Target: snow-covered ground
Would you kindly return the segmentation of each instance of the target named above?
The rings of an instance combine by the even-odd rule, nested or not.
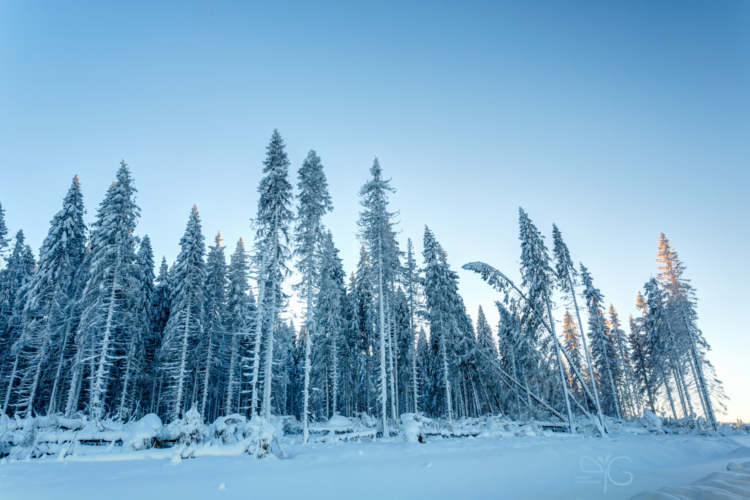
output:
[[[392,441],[300,444],[294,436],[284,437],[285,458],[260,460],[247,455],[229,456],[206,456],[178,461],[152,459],[102,461],[56,460],[53,456],[27,461],[11,461],[0,465],[0,500],[53,498],[57,500],[75,499],[138,500],[174,498],[187,499],[316,498],[398,499],[402,498],[499,499],[525,498],[574,499],[628,498],[646,490],[657,490],[666,486],[686,486],[711,473],[725,471],[729,462],[743,463],[750,460],[750,436],[706,437],[695,435],[617,435],[609,438],[570,437],[443,438],[431,435],[426,443],[406,443],[396,439]]]

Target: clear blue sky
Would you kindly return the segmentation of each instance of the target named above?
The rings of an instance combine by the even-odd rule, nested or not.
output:
[[[263,156],[272,130],[277,127],[286,141],[294,174],[310,148],[316,149],[325,164],[336,211],[326,218],[349,271],[356,265],[358,194],[375,154],[398,190],[391,205],[401,211],[402,246],[410,236],[420,251],[424,224],[429,225],[447,250],[453,268],[481,259],[516,277],[520,252],[517,225],[520,205],[549,237],[553,221],[561,228],[575,259],[585,262],[605,295],[627,319],[638,291],[656,269],[654,259],[658,234],[665,231],[680,254],[700,298],[700,325],[714,349],[710,355],[731,399],[729,417],[750,420],[750,332],[748,327],[750,142],[750,2],[686,2],[327,2],[27,2],[0,0],[0,197],[11,231],[23,228],[36,251],[75,173],[81,177],[90,222],[123,157],[132,168],[143,214],[137,233],[150,235],[157,255],[173,260],[193,202],[198,204],[208,241],[220,229],[231,251],[238,236],[252,237],[248,221],[255,211]],[[495,323],[494,293],[475,276],[460,270],[461,290],[473,316],[481,303]]]

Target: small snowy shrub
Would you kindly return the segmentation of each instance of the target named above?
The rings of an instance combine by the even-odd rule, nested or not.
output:
[[[415,442],[424,443],[426,440],[424,425],[432,422],[432,420],[424,416],[420,413],[405,413],[400,416],[401,430],[401,435],[404,441],[409,442]]]
[[[202,443],[208,436],[208,430],[194,405],[183,417],[183,418],[170,423],[161,434],[164,440],[176,440],[179,444],[190,445]]]
[[[236,443],[245,439],[244,431],[247,421],[246,417],[240,414],[232,414],[227,416],[217,418],[209,429],[209,435],[214,443],[227,445]]]
[[[638,421],[647,429],[653,433],[664,433],[662,425],[662,419],[647,409],[644,408],[643,415]]]
[[[255,418],[244,425],[244,434],[245,452],[257,458],[265,458],[272,455],[272,445],[275,440],[278,443],[275,426],[261,418]]]

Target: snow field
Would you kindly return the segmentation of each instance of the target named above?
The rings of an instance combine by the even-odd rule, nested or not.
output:
[[[683,487],[710,473],[725,471],[728,462],[742,463],[750,458],[750,437],[705,437],[693,435],[620,435],[610,438],[562,439],[544,436],[501,438],[445,438],[429,435],[425,443],[408,443],[399,437],[371,442],[310,443],[302,446],[298,435],[282,438],[286,458],[258,460],[246,454],[235,456],[205,456],[195,459],[164,460],[96,461],[57,460],[53,457],[24,461],[10,461],[0,466],[0,497],[4,500],[53,498],[57,500],[97,498],[139,500],[171,498],[190,499],[290,498],[425,499],[457,498],[488,499],[536,498],[555,499],[625,499],[644,491],[666,487]],[[634,480],[625,486],[617,486],[610,481],[604,494],[604,475],[582,472],[582,458],[628,457],[614,463],[609,471],[612,481],[624,482],[630,472]]]

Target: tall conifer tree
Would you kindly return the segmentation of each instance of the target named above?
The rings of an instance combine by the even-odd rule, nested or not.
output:
[[[290,164],[285,151],[285,145],[278,131],[274,130],[268,147],[263,171],[265,175],[261,181],[258,190],[260,195],[255,223],[257,228],[256,243],[262,264],[259,279],[264,286],[258,301],[259,328],[267,326],[265,334],[264,386],[262,404],[262,411],[264,418],[269,419],[271,415],[271,399],[273,378],[274,336],[285,297],[282,291],[283,280],[290,274],[287,263],[291,256],[289,247],[290,237],[289,231],[293,216],[291,209],[292,199],[292,187],[288,179],[288,168]],[[260,345],[255,345],[255,359],[260,352]],[[252,412],[255,414],[256,397],[254,395]],[[252,389],[255,395],[257,386],[257,376]],[[259,370],[259,363],[256,361],[253,371]]]
[[[384,437],[389,435],[387,419],[387,377],[386,354],[387,342],[385,306],[388,283],[394,278],[394,274],[399,267],[397,243],[394,238],[392,218],[397,214],[388,211],[388,194],[395,191],[390,185],[390,180],[384,180],[379,162],[376,157],[370,170],[372,177],[360,190],[360,203],[363,208],[358,222],[361,239],[367,248],[376,289],[378,318],[379,342],[377,347],[379,372],[379,399]]]
[[[322,217],[333,209],[327,182],[320,159],[312,149],[298,172],[298,214],[295,230],[295,253],[298,258],[297,267],[303,279],[295,288],[302,296],[305,302],[306,320],[306,331],[315,332],[313,309],[313,303],[319,278],[320,258],[320,249],[325,240]],[[305,352],[302,419],[303,429],[303,442],[307,442],[309,435],[308,423],[309,417],[309,392],[312,344],[313,335],[305,335]]]
[[[167,376],[168,388],[168,417],[174,421],[182,417],[187,405],[193,403],[190,396],[191,370],[195,366],[194,353],[195,346],[203,340],[205,329],[205,301],[204,286],[206,279],[206,272],[204,259],[205,247],[197,206],[193,205],[184,235],[180,241],[181,252],[178,256],[172,279],[171,304],[170,317],[166,327],[161,352],[162,368]]]

